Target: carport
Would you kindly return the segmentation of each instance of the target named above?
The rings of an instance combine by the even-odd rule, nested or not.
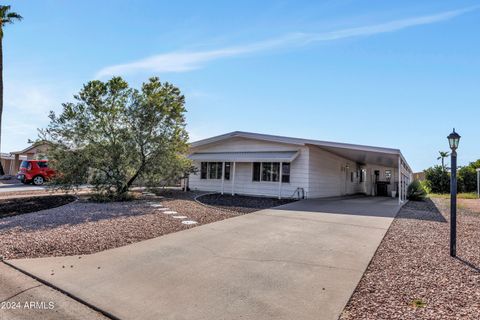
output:
[[[367,184],[365,188],[364,193],[368,195],[375,195],[375,192],[369,192],[374,188],[376,183],[386,182],[396,185],[398,204],[405,202],[407,198],[407,189],[412,179],[413,172],[399,149],[395,149],[374,147],[332,142],[316,141],[312,141],[309,145],[329,152],[354,162],[362,169],[362,176],[364,173]],[[385,175],[376,175],[381,167],[384,171],[386,168],[390,169],[392,175],[387,182]]]

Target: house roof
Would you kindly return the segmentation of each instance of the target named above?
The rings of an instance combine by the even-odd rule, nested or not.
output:
[[[235,131],[229,133],[197,141],[190,144],[190,148],[195,148],[237,137],[264,141],[281,143],[299,146],[315,146],[356,162],[363,164],[370,163],[390,167],[398,167],[398,156],[402,159],[411,172],[412,171],[410,167],[399,149],[352,144],[309,139],[288,137],[239,131]]]
[[[14,155],[17,154],[21,155],[29,153],[31,153],[29,152],[41,146],[47,145],[50,144],[46,141],[39,141],[35,143],[34,143],[30,146],[20,151],[15,151],[10,153]]]

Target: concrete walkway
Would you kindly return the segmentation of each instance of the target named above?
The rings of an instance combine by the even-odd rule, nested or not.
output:
[[[370,261],[399,208],[396,201],[388,198],[353,198],[332,200],[306,200],[201,226],[123,247],[81,257],[59,257],[8,261],[13,265],[43,279],[89,303],[122,319],[337,319]]]

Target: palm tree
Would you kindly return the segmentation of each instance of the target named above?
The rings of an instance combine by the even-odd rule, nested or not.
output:
[[[439,160],[441,159],[442,164],[442,168],[445,170],[446,168],[444,163],[444,159],[448,157],[449,156],[449,152],[445,152],[439,151],[440,156],[436,159]]]
[[[1,136],[3,108],[3,29],[6,25],[14,23],[16,21],[22,20],[22,16],[17,13],[10,11],[11,6],[5,5],[0,5],[0,151],[1,149]],[[3,167],[0,160],[0,176],[5,174]]]

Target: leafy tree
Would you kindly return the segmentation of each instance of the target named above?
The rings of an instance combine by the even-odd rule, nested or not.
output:
[[[425,178],[427,182],[428,186],[432,193],[446,193],[450,192],[450,176],[448,172],[440,165],[436,165],[425,170]]]
[[[450,155],[449,152],[445,152],[439,151],[439,155],[441,156],[437,157],[437,160],[440,160],[441,158],[442,167],[445,171],[446,169],[444,161],[446,157],[447,158]]]
[[[463,192],[475,192],[477,189],[477,174],[476,169],[480,167],[480,158],[478,161],[472,162],[468,165],[463,167],[458,170],[458,177],[460,186],[460,190]]]
[[[53,147],[49,149],[49,156],[53,166],[59,173],[53,181],[53,185],[68,189],[84,183],[90,183],[100,195],[115,199],[123,199],[136,180],[141,179],[147,183],[156,183],[160,181],[168,181],[185,175],[191,169],[191,164],[184,156],[188,149],[188,135],[185,129],[185,116],[184,97],[178,88],[168,83],[161,83],[158,78],[152,78],[141,86],[141,90],[133,89],[120,77],[115,77],[106,82],[96,80],[87,83],[75,98],[75,102],[63,103],[63,112],[58,116],[51,111],[50,117],[51,121],[47,129],[41,131],[41,136],[52,143]]]
[[[425,199],[427,195],[427,192],[422,184],[417,180],[415,180],[408,186],[407,191],[407,198],[410,200],[416,201],[420,201]]]
[[[0,5],[0,151],[1,149],[1,137],[2,127],[3,105],[3,43],[4,27],[9,24],[13,24],[16,21],[22,20],[22,16],[17,13],[10,11],[11,7],[7,5]],[[2,165],[0,161],[0,176],[5,174],[5,173]]]

